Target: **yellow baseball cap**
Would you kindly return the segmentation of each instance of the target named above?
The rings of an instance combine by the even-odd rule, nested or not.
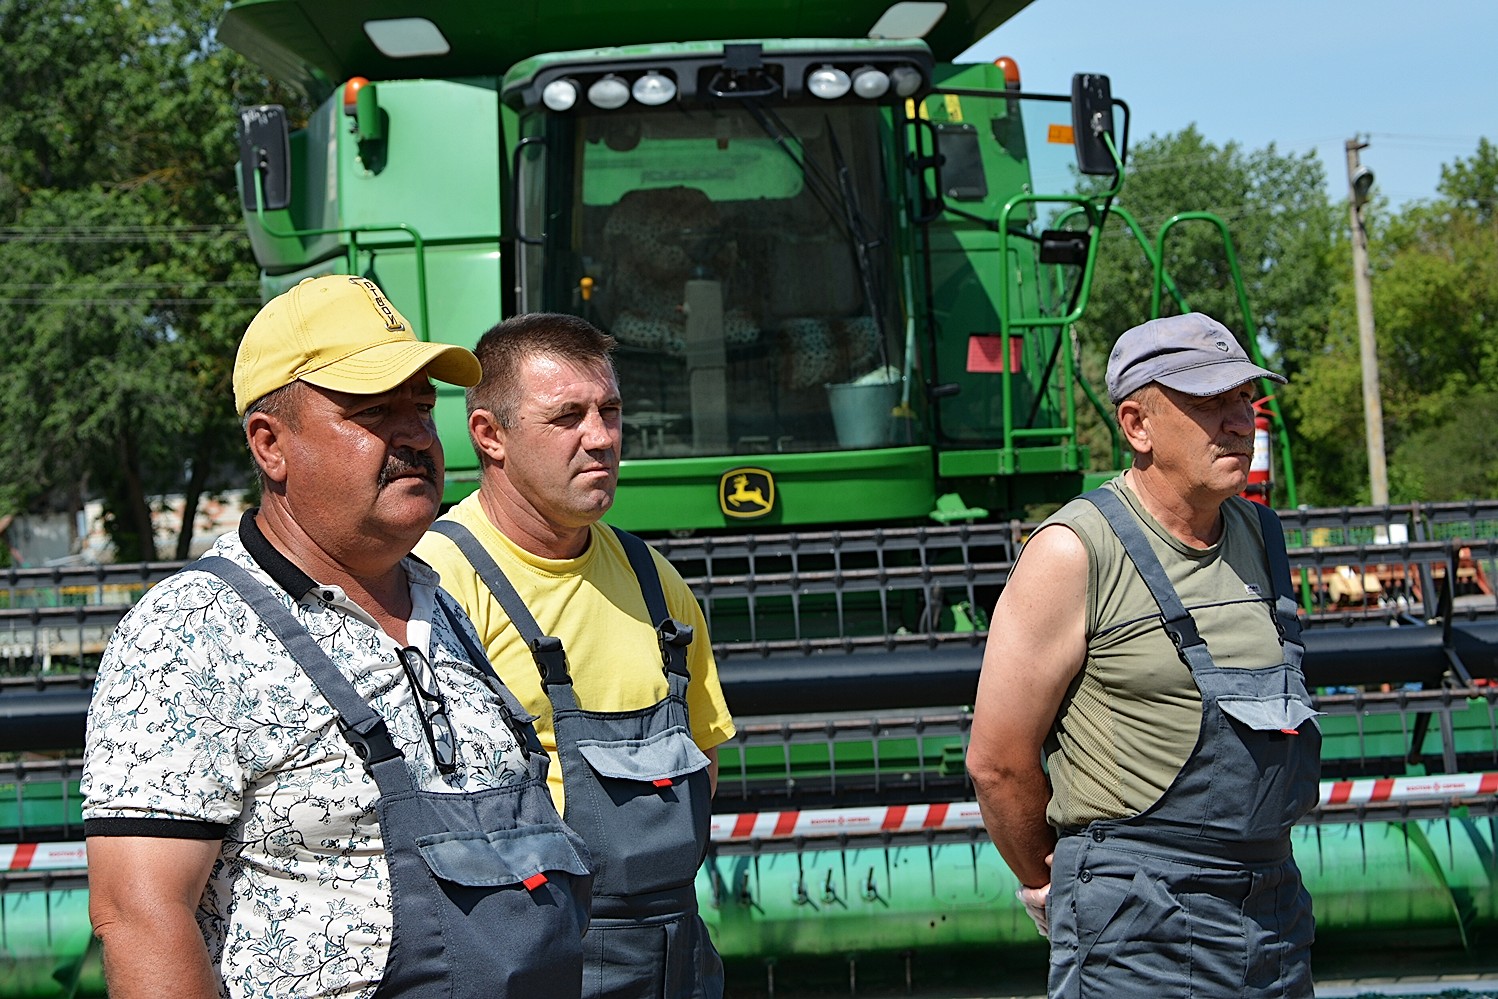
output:
[[[233,379],[236,410],[241,417],[256,400],[297,380],[337,391],[373,395],[391,390],[425,368],[432,378],[464,387],[477,385],[483,372],[473,352],[460,346],[416,340],[412,327],[373,281],[348,274],[308,278],[266,304],[248,326],[237,351]]]

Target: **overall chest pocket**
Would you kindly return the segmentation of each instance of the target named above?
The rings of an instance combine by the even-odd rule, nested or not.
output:
[[[588,876],[590,872],[582,844],[575,841],[575,835],[557,822],[488,832],[460,831],[433,834],[417,838],[418,850],[434,875],[442,880],[469,887],[506,887],[522,885],[539,875],[566,874],[578,877]]]
[[[598,863],[599,891],[613,895],[631,895],[677,887],[694,879],[708,833],[711,816],[708,758],[695,744],[684,727],[673,726],[642,739],[578,740],[578,751],[588,766],[591,788],[574,787],[570,774],[565,782],[569,816],[577,810],[579,823]],[[586,802],[579,797],[585,793],[593,800]]]
[[[541,823],[494,831],[468,830],[430,834],[416,838],[416,848],[440,889],[435,922],[440,926],[442,955],[464,955],[465,967],[482,969],[482,974],[457,974],[452,981],[455,996],[548,994],[558,983],[582,974],[582,936],[588,927],[592,884],[586,848],[576,834],[559,823]],[[504,947],[496,950],[495,927],[503,927]]]
[[[683,727],[674,726],[642,739],[599,740],[587,739],[579,740],[577,749],[595,773],[601,778],[622,781],[632,781],[655,787],[661,786],[661,782],[674,783],[677,779],[706,768],[710,762]]]
[[[1223,712],[1253,730],[1285,733],[1298,732],[1305,722],[1310,721],[1319,730],[1318,712],[1290,692],[1268,696],[1220,695],[1216,701]]]
[[[1222,696],[1216,701],[1222,715],[1224,745],[1214,785],[1220,788],[1221,819],[1240,836],[1250,839],[1272,839],[1287,835],[1290,827],[1318,802],[1319,790],[1321,737],[1317,711],[1290,692],[1266,696]]]

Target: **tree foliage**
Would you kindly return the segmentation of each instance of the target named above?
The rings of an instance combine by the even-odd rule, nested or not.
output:
[[[1443,168],[1438,199],[1411,209],[1388,225],[1373,276],[1381,376],[1388,383],[1383,392],[1390,462],[1391,500],[1448,500],[1498,496],[1498,443],[1495,439],[1493,418],[1498,412],[1498,210],[1498,147],[1483,139],[1474,156]]]
[[[108,526],[120,558],[155,558],[147,497],[169,491],[188,493],[188,525],[201,492],[243,484],[229,384],[234,345],[258,302],[256,272],[240,222],[235,185],[234,110],[243,92],[261,101],[274,88],[213,37],[224,3],[211,0],[0,0],[0,101],[0,304],[0,423],[10,431],[0,439],[0,515],[45,506],[77,506],[86,493],[104,498]],[[185,555],[190,525],[175,554]]]
[[[1482,139],[1473,157],[1444,167],[1437,197],[1390,216],[1378,200],[1365,208],[1386,459],[1391,502],[1438,501],[1498,496],[1498,448],[1489,429],[1498,401],[1498,155],[1498,148]],[[1346,264],[1347,280],[1340,284],[1330,305],[1331,322],[1322,341],[1303,344],[1295,388],[1298,467],[1308,468],[1311,503],[1368,503],[1370,498],[1361,367],[1348,240],[1349,224],[1344,221],[1336,253]]]

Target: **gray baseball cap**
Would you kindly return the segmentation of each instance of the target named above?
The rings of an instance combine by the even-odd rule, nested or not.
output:
[[[1212,396],[1263,377],[1284,384],[1287,378],[1254,364],[1228,328],[1200,312],[1151,320],[1120,335],[1110,354],[1105,381],[1110,399],[1115,405],[1152,381],[1192,396]]]

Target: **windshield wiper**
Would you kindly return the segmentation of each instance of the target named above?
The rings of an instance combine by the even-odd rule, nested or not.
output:
[[[889,365],[882,297],[879,293],[869,252],[880,245],[882,240],[870,235],[871,225],[858,203],[849,168],[843,156],[831,119],[825,122],[834,162],[835,180],[807,151],[806,143],[774,111],[753,100],[744,100],[743,105],[765,133],[800,170],[808,186],[826,213],[840,228],[850,244],[869,312],[876,331],[881,366]]]

